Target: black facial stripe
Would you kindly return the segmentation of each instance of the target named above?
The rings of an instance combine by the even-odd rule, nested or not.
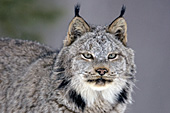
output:
[[[132,74],[127,73],[124,75],[128,78],[127,79],[134,82],[135,78]]]
[[[65,78],[65,76],[63,72],[59,73],[56,75],[57,77],[56,81],[57,80],[64,80]]]
[[[119,104],[120,103],[125,103],[125,102],[127,99],[127,91],[124,89],[123,89],[118,96],[117,100]]]
[[[75,90],[70,90],[69,93],[69,97],[71,101],[75,103],[78,107],[79,108],[80,108],[83,112],[86,105],[83,98],[82,98],[80,94],[77,94]]]
[[[64,88],[66,86],[70,83],[70,80],[66,80],[64,79],[58,87],[58,89]]]
[[[54,71],[57,72],[65,71],[65,69],[63,68],[58,68]]]

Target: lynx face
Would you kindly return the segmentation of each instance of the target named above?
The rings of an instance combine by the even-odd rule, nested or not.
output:
[[[64,46],[60,52],[57,59],[58,59],[57,63],[58,67],[64,67],[64,79],[59,86],[60,87],[68,86],[67,87],[69,93],[73,91],[82,98],[88,106],[92,106],[97,99],[98,102],[104,100],[112,104],[116,104],[117,101],[126,102],[126,100],[129,101],[130,93],[132,86],[134,78],[135,69],[134,60],[134,55],[133,50],[126,46],[127,40],[127,27],[125,19],[122,17],[124,13],[125,9],[123,7],[119,17],[112,22],[109,26],[92,26],[88,25],[86,21],[79,15],[79,7],[75,7],[75,16],[70,23],[68,31],[67,36],[64,42]],[[71,96],[70,98],[75,98]],[[73,100],[74,103],[76,99]],[[77,103],[80,101],[78,99]]]
[[[82,82],[86,84],[91,88],[95,90],[102,90],[106,89],[114,84],[119,77],[124,76],[127,67],[126,64],[126,54],[124,51],[125,48],[122,48],[121,44],[117,41],[114,39],[114,35],[111,35],[104,30],[94,33],[95,32],[90,32],[81,37],[79,40],[72,45],[69,51],[74,54],[74,57],[72,61],[71,68],[73,74],[75,75],[76,79],[78,79]]]

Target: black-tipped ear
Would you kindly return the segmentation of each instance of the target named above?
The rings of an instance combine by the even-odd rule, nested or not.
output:
[[[65,40],[64,41],[64,46],[68,46],[74,42],[77,38],[81,36],[85,33],[89,31],[90,31],[90,27],[87,23],[79,14],[80,9],[80,5],[78,3],[75,7],[75,16],[72,20],[69,25],[67,36]]]
[[[121,12],[118,18],[117,18],[108,26],[107,31],[115,35],[117,39],[121,41],[126,47],[127,43],[127,24],[124,18],[123,17],[123,16],[125,12],[126,7],[123,5],[121,11]]]
[[[79,13],[80,9],[80,4],[77,4],[75,7],[75,18],[76,16],[80,17]]]
[[[123,4],[120,15],[119,17],[123,17],[124,14],[126,10],[126,6],[124,5]]]

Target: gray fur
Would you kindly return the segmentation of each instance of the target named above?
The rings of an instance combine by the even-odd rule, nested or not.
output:
[[[3,113],[33,113],[38,112],[49,113],[82,113],[80,112],[89,113],[124,113],[125,110],[128,103],[132,102],[131,96],[132,88],[134,84],[135,74],[134,53],[132,49],[127,47],[119,40],[118,40],[114,34],[108,32],[107,26],[102,27],[100,26],[89,26],[89,31],[83,31],[83,33],[67,44],[60,50],[59,55],[57,52],[46,46],[35,42],[3,38],[0,39],[0,112]],[[94,81],[101,76],[94,70],[101,67],[107,68],[109,71],[103,76],[106,80],[108,79],[112,82],[98,82]],[[107,55],[111,53],[119,54],[117,60],[109,60]],[[94,59],[84,59],[82,56],[83,53],[89,53],[93,55]],[[70,96],[70,91],[74,91],[77,93]],[[76,104],[76,99],[81,101],[80,105]],[[78,98],[70,97],[73,95],[78,95]],[[93,82],[88,82],[88,80],[94,80]],[[68,36],[65,41],[69,40]],[[124,94],[120,95],[123,90]]]

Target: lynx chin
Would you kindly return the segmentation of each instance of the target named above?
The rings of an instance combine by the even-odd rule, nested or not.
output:
[[[0,113],[124,113],[127,105],[132,101],[131,95],[135,80],[135,73],[136,71],[134,61],[134,53],[132,49],[127,46],[127,25],[123,16],[125,12],[125,6],[122,7],[120,14],[109,26],[98,26],[90,25],[79,15],[80,5],[75,5],[75,15],[69,25],[68,31],[61,50],[54,50],[42,44],[30,41],[5,38],[0,38]]]

